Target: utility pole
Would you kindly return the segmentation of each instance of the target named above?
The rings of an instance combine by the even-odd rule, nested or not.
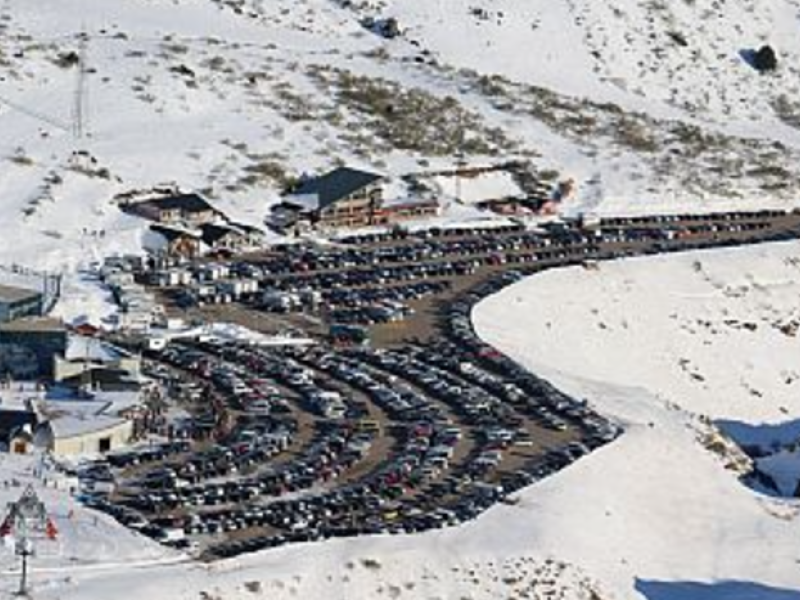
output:
[[[21,575],[20,586],[16,594],[17,596],[28,597],[27,568],[28,563],[27,558],[33,555],[32,545],[29,538],[25,537],[18,542],[17,553],[22,559]]]
[[[458,120],[458,125],[459,129],[458,134],[458,147],[456,151],[456,167],[455,176],[456,198],[457,203],[462,204],[462,189],[461,170],[465,165],[466,163],[464,159],[464,148],[466,136],[465,120],[463,115],[459,115]]]
[[[457,160],[456,165],[455,181],[456,183],[456,198],[457,202],[461,203],[462,191],[461,178],[460,167],[461,169],[460,162],[462,161]]]
[[[9,28],[9,24],[12,20],[10,4],[10,0],[4,0],[3,2],[2,9],[0,9],[0,33],[4,32]]]

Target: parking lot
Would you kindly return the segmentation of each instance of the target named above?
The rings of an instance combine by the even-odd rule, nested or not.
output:
[[[186,309],[202,316],[236,311],[242,319],[266,320],[271,328],[294,328],[316,338],[316,345],[305,347],[266,347],[210,340],[185,340],[147,354],[149,375],[160,381],[171,402],[190,416],[171,428],[168,442],[116,454],[81,466],[85,501],[144,534],[211,560],[292,542],[375,533],[408,533],[466,522],[498,502],[514,502],[514,492],[562,468],[619,435],[620,429],[479,340],[471,326],[470,311],[478,301],[527,275],[549,268],[635,255],[796,237],[800,226],[798,214],[766,211],[710,216],[687,215],[611,220],[594,224],[554,224],[538,230],[517,228],[373,236],[340,241],[334,246],[291,245],[252,256],[232,258],[226,266],[226,277],[257,280],[257,291],[243,293],[223,303],[196,303]],[[336,326],[363,328],[369,344],[327,335]],[[191,298],[193,286],[159,290],[166,297]]]

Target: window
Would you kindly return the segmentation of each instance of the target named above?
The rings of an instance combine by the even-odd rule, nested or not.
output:
[[[98,448],[99,452],[103,453],[107,452],[111,450],[111,437],[104,437],[99,440]]]

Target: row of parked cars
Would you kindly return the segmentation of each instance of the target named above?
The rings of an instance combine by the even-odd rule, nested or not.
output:
[[[665,238],[669,232],[701,233],[711,231],[710,226],[722,231],[730,227],[739,227],[743,230],[757,230],[767,227],[770,221],[787,215],[784,211],[765,210],[756,212],[737,212],[694,215],[690,214],[608,218],[600,219],[593,223],[579,221],[559,221],[547,224],[542,229],[528,229],[518,224],[500,227],[431,229],[412,232],[396,232],[374,233],[351,236],[342,239],[346,247],[324,248],[296,245],[284,246],[277,255],[256,264],[256,272],[264,276],[295,273],[299,271],[320,271],[403,263],[416,263],[457,255],[474,255],[542,248],[559,243],[590,243],[599,235],[625,231],[635,235],[636,230],[652,232]]]
[[[132,465],[138,466],[134,478],[118,477],[119,488],[110,501],[96,504],[130,527],[173,546],[186,537],[202,542],[212,556],[224,556],[293,541],[362,533],[409,532],[463,522],[534,479],[538,464],[508,472],[499,470],[506,450],[519,433],[520,421],[513,419],[513,409],[502,410],[502,399],[463,378],[460,390],[452,389],[458,378],[446,365],[420,367],[420,377],[431,375],[447,384],[446,388],[429,381],[431,392],[410,383],[413,378],[404,371],[402,381],[384,361],[388,352],[354,350],[343,352],[327,348],[270,350],[232,344],[199,344],[172,347],[160,355],[165,364],[200,377],[208,376],[214,388],[238,414],[234,429],[210,448],[187,448],[185,442],[149,455],[154,462],[117,460],[107,468],[119,474]],[[246,465],[239,461],[272,437],[285,415],[256,416],[247,411],[246,397],[255,389],[254,381],[292,398],[298,409],[315,413],[318,420],[314,435],[292,460],[274,465],[267,455],[262,465]],[[343,477],[366,455],[378,435],[390,434],[395,440],[389,453],[378,458],[372,467],[354,481]],[[465,398],[491,398],[506,421],[470,419]],[[433,363],[437,349],[413,346],[400,353],[402,367]],[[343,401],[345,414],[323,415],[324,398]],[[337,382],[362,393],[383,417],[365,408]],[[229,533],[241,530],[254,533],[239,542],[227,541]],[[200,469],[223,464],[229,468],[210,477]],[[468,438],[471,448],[458,458],[454,449]]]

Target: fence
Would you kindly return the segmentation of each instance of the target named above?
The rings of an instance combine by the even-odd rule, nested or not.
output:
[[[47,314],[53,309],[61,296],[63,275],[59,273],[51,273],[34,269],[17,264],[6,265],[0,264],[0,284],[35,290],[41,292],[43,299],[43,306],[42,313]]]

